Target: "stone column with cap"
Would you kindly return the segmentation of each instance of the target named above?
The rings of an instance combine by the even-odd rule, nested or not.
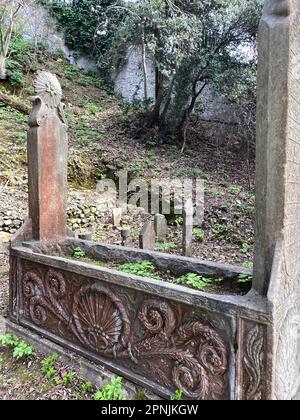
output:
[[[59,239],[66,236],[67,230],[66,216],[67,196],[67,158],[68,148],[67,125],[64,113],[64,106],[61,102],[62,96],[62,90],[56,76],[48,72],[40,72],[37,77],[34,84],[36,96],[33,100],[33,108],[29,118],[28,149],[29,216],[32,227],[32,238],[39,241]]]

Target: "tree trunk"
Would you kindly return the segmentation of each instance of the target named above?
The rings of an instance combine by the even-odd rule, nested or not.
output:
[[[190,105],[185,110],[180,123],[178,127],[178,132],[181,139],[183,141],[182,152],[183,153],[185,149],[186,145],[187,137],[187,130],[190,118],[191,115],[194,110],[197,100],[203,91],[207,84],[207,82],[204,82],[201,88],[197,91],[196,89],[197,85],[197,80],[194,84],[195,87],[194,92],[195,92],[191,99]]]
[[[27,104],[22,102],[19,100],[12,97],[1,92],[0,93],[0,102],[2,102],[7,105],[19,111],[24,114],[28,115],[30,113],[31,109]]]
[[[7,71],[5,67],[6,57],[0,53],[0,80],[5,80],[7,77]]]
[[[154,124],[158,124],[160,119],[160,114],[163,100],[164,86],[164,77],[160,71],[158,69],[157,73],[157,77],[156,86],[157,87],[156,92],[156,102],[154,108],[152,112],[152,123]]]
[[[142,45],[142,49],[143,65],[144,86],[144,98],[145,102],[147,102],[149,98],[148,89],[148,75],[146,59],[146,50],[145,35],[145,31],[143,27]]]
[[[163,111],[160,118],[160,125],[161,127],[165,125],[166,123],[166,119],[167,115],[171,102],[173,92],[176,78],[176,71],[172,77],[171,82],[169,87],[167,96]]]
[[[15,23],[18,15],[20,11],[24,5],[22,1],[16,6],[16,9],[9,14],[8,19],[8,26],[4,34],[1,30],[0,45],[0,79],[5,80],[7,77],[7,71],[5,67],[5,63],[8,55],[9,49],[14,28]],[[3,24],[3,18],[1,23]]]

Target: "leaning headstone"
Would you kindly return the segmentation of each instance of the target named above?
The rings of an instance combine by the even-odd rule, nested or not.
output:
[[[194,209],[192,200],[190,198],[185,204],[184,210],[183,213],[183,255],[189,257],[193,256],[192,255],[192,249],[193,231],[193,227]]]
[[[145,224],[140,234],[139,239],[140,249],[150,250],[154,250],[155,248],[155,231],[154,229],[152,220],[148,220]]]
[[[122,208],[116,208],[114,209],[113,210],[113,225],[116,227],[120,226],[122,219]]]
[[[164,215],[160,214],[156,214],[155,216],[154,223],[154,227],[156,235],[156,238],[161,242],[165,241],[167,237],[167,231],[168,227],[166,218]]]
[[[35,82],[35,90],[36,96],[33,100],[33,109],[29,118],[28,147],[29,209],[29,215],[32,225],[32,235],[34,240],[53,240],[67,235],[66,213],[67,193],[67,158],[68,148],[67,125],[64,113],[64,106],[61,102],[62,96],[62,89],[55,75],[47,72],[39,73]]]

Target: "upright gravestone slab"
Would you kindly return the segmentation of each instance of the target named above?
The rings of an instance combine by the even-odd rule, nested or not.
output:
[[[51,240],[66,236],[67,171],[67,154],[68,150],[67,127],[64,111],[64,107],[61,102],[62,92],[59,82],[55,76],[47,72],[40,72],[35,82],[35,90],[36,96],[33,101],[33,109],[29,119],[28,146],[29,195],[29,215],[32,225],[32,235],[34,240]]]
[[[165,216],[161,214],[156,214],[155,216],[154,223],[154,227],[157,239],[161,242],[165,241],[167,237],[167,232],[168,228],[167,221]]]
[[[194,213],[194,209],[192,200],[190,198],[185,204],[183,215],[183,255],[189,257],[193,256],[192,255],[192,247],[193,233]]]
[[[258,100],[257,123],[257,218],[254,275],[254,288],[259,294],[267,295],[272,313],[274,331],[270,340],[269,355],[273,354],[272,365],[272,398],[277,399],[291,399],[295,394],[300,384],[300,341],[299,337],[300,311],[300,4],[299,0],[266,0],[259,33]]]
[[[122,246],[126,247],[127,246],[129,245],[130,236],[131,232],[129,228],[122,228],[121,233],[122,242]]]
[[[122,208],[117,208],[113,209],[113,224],[115,227],[119,227],[121,223],[122,219]]]
[[[140,249],[149,250],[154,250],[155,246],[155,233],[152,220],[148,220],[145,224],[140,234],[139,239]]]

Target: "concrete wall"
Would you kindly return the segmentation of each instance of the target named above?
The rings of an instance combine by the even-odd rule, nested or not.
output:
[[[115,83],[115,92],[127,101],[142,100],[144,99],[144,77],[142,67],[142,54],[139,48],[132,46],[128,48],[126,62],[124,66],[119,72],[114,79]],[[238,110],[236,106],[232,106],[224,97],[215,95],[208,86],[203,93],[201,101],[201,111],[197,111],[201,118],[208,121],[218,121],[233,124],[238,122]],[[148,57],[147,64],[148,76],[149,94],[149,98],[155,99],[155,69],[152,61]]]
[[[81,69],[92,69],[97,72],[97,66],[95,62],[87,56],[80,55],[80,57],[68,48],[65,43],[63,38],[63,34],[57,32],[55,22],[49,15],[47,11],[44,7],[35,4],[28,7],[22,11],[20,27],[25,38],[35,44],[42,42],[52,52],[59,50],[63,51],[66,58],[74,65]],[[128,48],[126,62],[125,66],[114,76],[115,86],[115,92],[127,101],[140,100],[144,99],[144,79],[142,65],[142,55],[139,48],[132,46]],[[223,98],[219,96],[217,98],[208,87],[204,93],[203,107],[204,111],[199,113],[202,119],[209,120],[215,120],[227,123],[233,123],[237,122],[237,109],[233,107]],[[147,64],[149,93],[149,98],[155,99],[155,72],[152,60],[147,58]]]
[[[144,78],[142,64],[142,55],[138,47],[132,46],[128,48],[125,66],[118,73],[115,78],[115,92],[128,101],[139,100],[144,100]],[[151,99],[155,99],[155,72],[153,62],[148,58],[147,63],[148,80],[149,90],[148,94]]]
[[[81,69],[90,69],[97,70],[97,66],[95,62],[87,56],[81,55],[80,57],[67,47],[64,41],[63,34],[57,32],[55,22],[49,15],[45,8],[37,4],[33,4],[23,9],[20,18],[21,16],[20,28],[25,38],[34,44],[41,42],[46,46],[49,51],[54,52],[58,50],[63,51],[65,56],[70,62],[70,64],[74,65]]]

